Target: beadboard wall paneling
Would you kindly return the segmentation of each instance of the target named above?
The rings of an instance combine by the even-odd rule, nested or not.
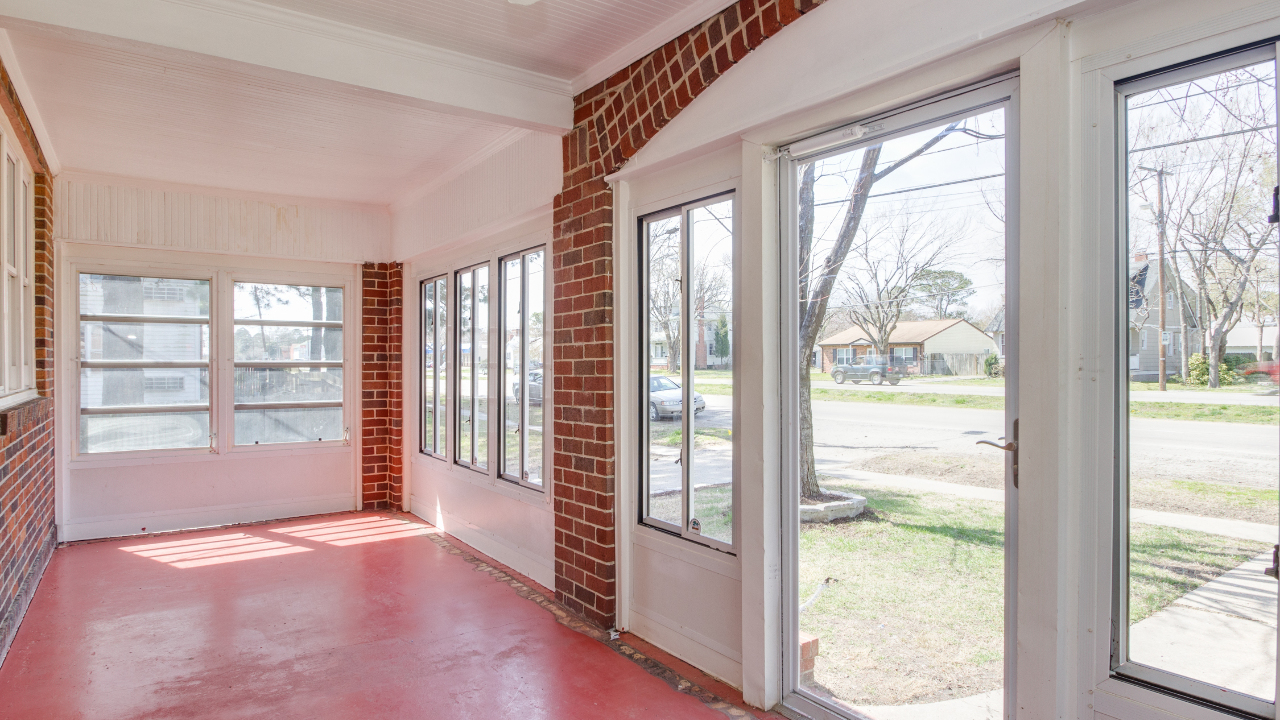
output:
[[[399,261],[409,260],[427,251],[445,247],[452,243],[500,231],[542,209],[550,208],[562,184],[562,150],[560,137],[544,133],[531,132],[476,165],[445,181],[416,200],[392,207],[392,256]]]
[[[137,186],[120,182],[61,177],[56,181],[55,232],[59,240],[95,242],[119,245],[247,255],[346,262],[384,262],[390,259],[390,214],[383,208],[369,206],[312,204],[223,196],[190,189]]]

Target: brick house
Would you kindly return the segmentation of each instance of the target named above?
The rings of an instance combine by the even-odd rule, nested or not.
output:
[[[925,368],[921,361],[932,355],[946,354],[983,356],[1000,351],[992,337],[964,319],[947,319],[943,320],[900,321],[890,336],[889,349],[893,363],[906,367],[910,373],[921,373]],[[822,372],[829,372],[834,365],[850,363],[856,358],[875,354],[875,349],[863,330],[855,326],[820,341]]]

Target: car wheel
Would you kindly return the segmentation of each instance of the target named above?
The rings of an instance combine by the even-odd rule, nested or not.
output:
[[[652,421],[658,421],[660,418],[656,403],[650,403],[649,410],[649,419]]]
[[[889,385],[895,386],[899,384],[900,380],[898,379],[893,379],[889,380]]]
[[[875,385],[879,385],[883,383],[883,378],[879,372],[872,372],[869,377],[870,382]]]
[[[860,384],[861,380],[860,380],[854,379],[856,380],[852,380],[853,384]]]
[[[838,384],[843,384],[845,380],[845,374],[842,372],[837,372],[832,375],[833,380]]]

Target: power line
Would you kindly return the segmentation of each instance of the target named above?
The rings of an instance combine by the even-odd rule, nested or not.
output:
[[[1252,132],[1258,132],[1265,130],[1277,128],[1275,124],[1262,126],[1240,130],[1209,136],[1168,143],[1129,150],[1129,154],[1153,150],[1222,138]]]
[[[1003,177],[1004,173],[965,179],[922,186],[912,187],[900,190],[870,195],[866,196],[869,199],[883,197],[920,191],[930,189],[943,187],[995,178]],[[853,198],[845,199],[820,203],[815,203],[814,207],[848,203]]]

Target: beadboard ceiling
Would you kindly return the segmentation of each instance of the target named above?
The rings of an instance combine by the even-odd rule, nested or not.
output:
[[[573,96],[727,5],[732,0],[540,0],[529,6],[501,0],[9,0],[0,11],[0,48],[14,74],[54,169],[242,191],[385,205],[445,181],[530,132],[560,134],[571,125]]]
[[[73,170],[266,193],[387,204],[405,188],[431,181],[513,132],[509,126],[426,110],[405,99],[369,90],[334,84],[311,83],[250,67],[234,68],[169,53],[145,53],[84,43],[57,37],[10,32],[10,38],[62,166]]]

